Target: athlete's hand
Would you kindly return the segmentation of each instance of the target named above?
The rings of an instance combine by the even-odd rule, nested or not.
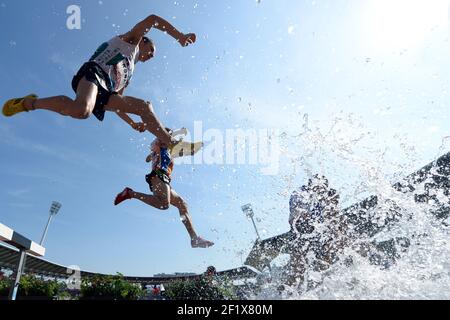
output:
[[[141,133],[146,131],[146,127],[145,123],[133,123],[132,126],[132,128],[139,132],[141,132]]]
[[[196,42],[196,35],[193,33],[188,33],[190,34],[185,34],[177,41],[179,42],[181,46],[185,47]]]

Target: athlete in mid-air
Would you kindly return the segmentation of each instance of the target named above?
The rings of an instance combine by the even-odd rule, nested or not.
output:
[[[187,205],[184,199],[177,194],[170,184],[174,163],[174,158],[193,155],[201,149],[203,145],[201,142],[193,143],[180,142],[173,150],[169,150],[168,145],[164,143],[161,140],[157,139],[151,144],[150,153],[146,160],[147,163],[152,162],[152,172],[146,176],[146,180],[153,194],[151,195],[136,192],[130,188],[126,188],[116,196],[114,204],[117,205],[126,200],[135,199],[139,200],[155,208],[162,210],[168,210],[171,204],[178,209],[180,214],[181,219],[187,230],[191,239],[191,246],[194,248],[208,248],[215,244],[198,236],[194,229]],[[172,130],[165,128],[171,134]],[[186,147],[179,147],[184,145]]]
[[[39,99],[34,93],[22,98],[12,99],[6,102],[2,110],[4,115],[9,117],[21,112],[27,112],[35,110],[47,110],[77,119],[85,119],[93,115],[102,122],[106,111],[114,112],[136,130],[142,132],[148,130],[163,142],[172,146],[176,141],[171,137],[155,114],[151,103],[140,99],[124,95],[124,91],[131,79],[137,62],[145,62],[154,57],[156,48],[152,40],[145,36],[153,27],[168,34],[178,41],[184,47],[196,42],[196,34],[183,34],[168,22],[162,18],[155,15],[151,15],[137,24],[131,31],[115,37],[101,45],[90,59],[80,69],[72,81],[72,87],[76,94],[75,100],[65,96],[57,96]],[[134,122],[127,114],[133,114],[141,117],[142,122],[138,123]]]

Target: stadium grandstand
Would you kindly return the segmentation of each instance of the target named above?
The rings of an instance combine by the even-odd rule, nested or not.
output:
[[[44,259],[29,255],[24,270],[24,274],[33,274],[39,276],[61,280],[67,280],[72,276],[71,267],[58,264],[44,260]],[[165,284],[179,280],[191,280],[202,277],[204,274],[181,274],[167,275],[163,274],[150,277],[126,276],[123,278],[127,281],[134,284],[140,284],[144,287],[148,285],[154,285]],[[0,243],[0,270],[9,270],[11,271],[15,269],[19,258],[19,250]],[[230,280],[241,280],[255,278],[257,273],[246,267],[243,267],[215,273],[217,277],[224,277]],[[104,274],[80,270],[81,279],[91,278],[97,276],[107,276]]]

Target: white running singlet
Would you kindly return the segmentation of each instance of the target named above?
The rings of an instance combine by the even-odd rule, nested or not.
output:
[[[139,51],[139,47],[126,42],[121,39],[117,36],[104,43],[96,50],[95,54],[91,57],[90,61],[96,63],[108,74],[110,83],[105,83],[104,80],[97,76],[100,83],[107,91],[117,92],[124,88],[129,82],[132,77]]]

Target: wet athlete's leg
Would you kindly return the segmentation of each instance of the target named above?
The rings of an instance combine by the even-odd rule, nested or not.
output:
[[[197,238],[197,235],[194,229],[191,217],[189,213],[187,204],[181,196],[179,196],[172,188],[170,198],[170,203],[178,209],[180,214],[181,219],[187,230],[192,240],[193,239]]]
[[[91,115],[95,106],[98,89],[96,85],[83,77],[78,84],[76,100],[73,100],[66,96],[58,96],[34,100],[34,103],[32,99],[26,99],[24,103],[26,109],[30,111],[39,109],[53,111],[65,116],[70,116],[77,119],[86,119]]]
[[[146,124],[147,130],[153,134],[163,142],[163,143],[170,144],[171,140],[171,136],[167,131],[154,112],[152,104],[143,100],[132,97],[126,96],[114,95],[110,97],[108,104],[105,106],[105,110],[114,112],[119,111],[125,113],[133,114],[137,115],[141,117],[143,122]]]
[[[136,192],[133,191],[131,194],[132,198],[139,200],[151,206],[161,210],[168,210],[170,206],[170,187],[159,178],[154,176],[151,181],[153,187],[153,191],[154,195],[150,195]]]

